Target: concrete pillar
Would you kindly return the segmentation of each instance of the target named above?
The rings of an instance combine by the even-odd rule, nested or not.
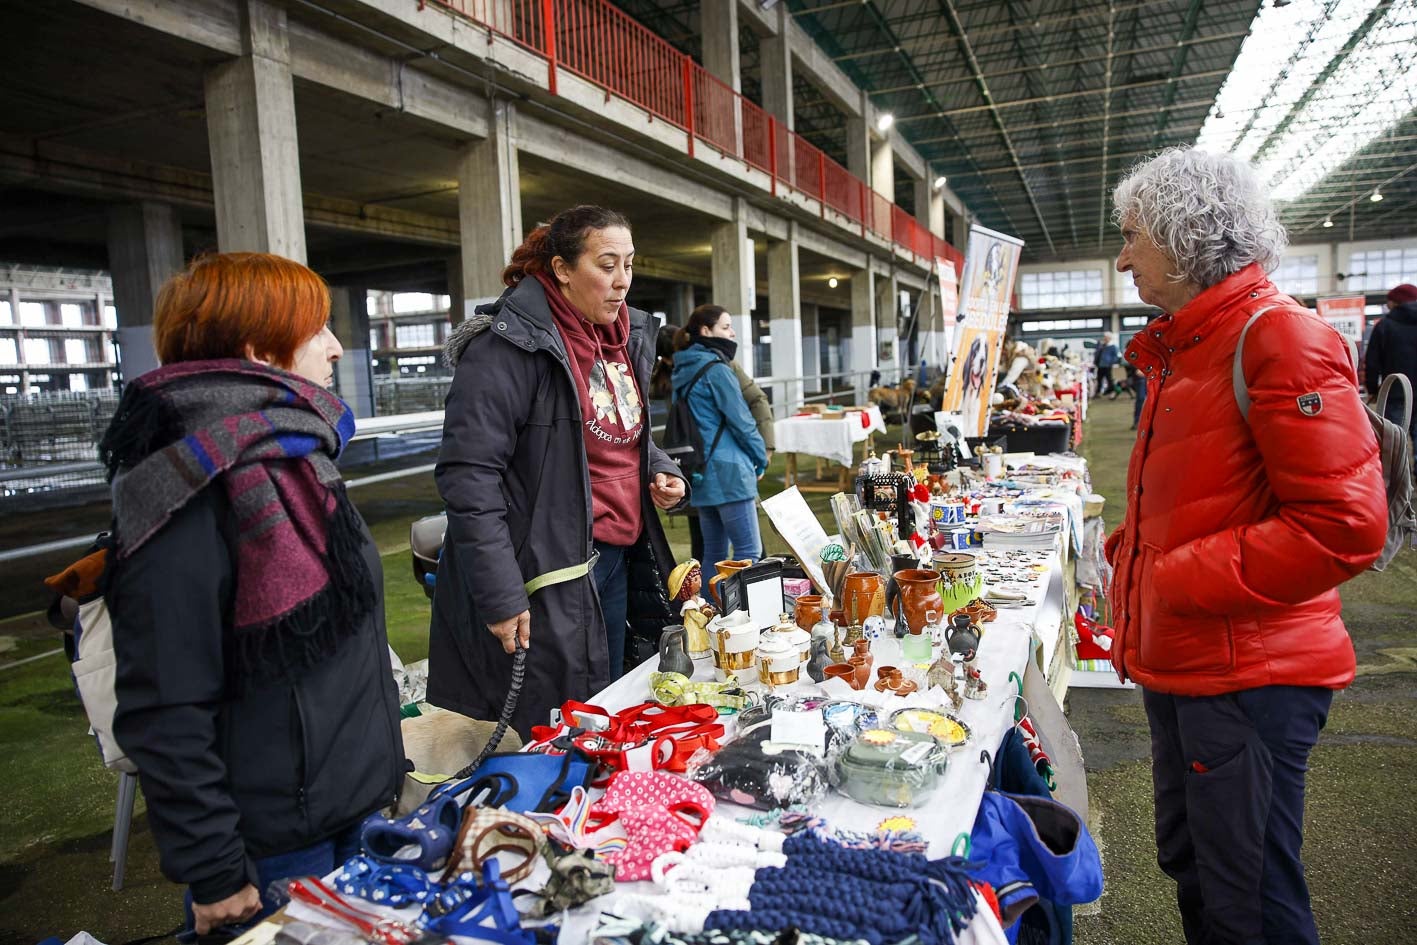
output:
[[[667,313],[668,323],[681,328],[686,326],[690,316],[695,306],[694,286],[689,283],[676,283],[670,287],[670,294]]]
[[[943,192],[934,186],[932,180],[914,180],[914,215],[918,221],[927,227],[931,233],[940,238],[948,239],[945,227],[945,204]]]
[[[967,253],[970,220],[967,214],[961,214],[954,217],[954,235],[950,242],[962,253]]]
[[[447,287],[450,300],[449,313],[449,321],[455,326],[465,319],[464,302],[466,297],[463,288],[462,253],[451,253],[445,260]]]
[[[932,378],[947,367],[951,353],[946,348],[946,340],[947,334],[942,313],[939,283],[936,279],[931,279],[927,294],[922,301],[918,319],[921,357],[927,362],[927,378]]]
[[[789,224],[788,240],[768,245],[768,281],[772,359],[772,377],[789,379],[773,384],[774,416],[784,418],[801,403],[803,395],[803,365],[799,255],[794,224]]]
[[[738,0],[701,0],[700,7],[702,52],[704,68],[737,92],[741,91],[741,67],[739,33]]]
[[[885,197],[893,203],[895,193],[893,148],[888,139],[870,141],[871,153],[871,173],[869,184],[875,192]]]
[[[846,119],[847,142],[847,168],[850,173],[869,184],[871,179],[872,163],[872,145],[869,126],[866,118],[850,116]]]
[[[820,391],[823,385],[819,375],[823,373],[820,355],[819,313],[817,304],[803,303],[801,307],[802,361],[802,375],[805,379],[804,384],[804,393]]]
[[[877,361],[881,371],[883,384],[899,383],[901,370],[900,349],[897,324],[899,308],[898,295],[899,285],[894,275],[877,277],[875,281],[876,295],[877,341]]]
[[[205,99],[218,243],[222,251],[269,252],[304,263],[306,254],[296,123],[285,10],[257,0],[240,3],[244,52],[241,57],[212,66],[205,75]]]
[[[869,384],[869,373],[877,367],[876,355],[877,339],[876,308],[877,298],[867,258],[867,268],[855,271],[851,277],[851,338],[843,340],[843,347],[849,346],[849,351],[843,351],[843,364],[856,376],[852,379],[856,389],[856,403],[864,405]]]
[[[711,229],[712,301],[728,310],[732,317],[738,344],[736,360],[751,377],[754,369],[752,318],[754,287],[754,258],[745,223],[740,219],[733,222],[714,224]]]
[[[167,279],[183,269],[184,259],[181,227],[176,208],[165,204],[144,202],[109,207],[107,226],[108,257],[118,324],[116,341],[120,352],[120,369],[125,380],[131,380],[159,366],[152,335],[154,305],[159,289]],[[18,325],[18,307],[14,316]]]
[[[518,157],[514,143],[515,111],[510,102],[491,98],[487,103],[489,137],[465,144],[458,163],[458,195],[461,238],[461,291],[463,310],[451,317],[456,323],[470,315],[475,304],[499,296],[504,288],[500,274],[523,237]]]
[[[783,132],[794,130],[793,72],[790,36],[793,19],[786,4],[780,4],[774,12],[778,17],[778,33],[760,40],[760,66],[762,89],[762,102],[765,110],[776,118],[779,129],[776,148],[779,174],[791,181],[796,181],[796,148],[791,146],[790,137]]]
[[[336,385],[339,394],[352,409],[357,418],[373,417],[376,411],[370,341],[370,320],[368,316],[368,291],[363,287],[345,287],[331,286],[331,328],[345,350],[335,367]]]

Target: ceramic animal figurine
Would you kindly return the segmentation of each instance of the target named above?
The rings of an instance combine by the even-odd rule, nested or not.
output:
[[[820,683],[825,680],[825,668],[833,662],[829,653],[826,639],[814,634],[811,644],[811,656],[806,666],[808,676],[815,682]]]
[[[663,628],[659,645],[660,656],[657,671],[663,673],[672,672],[691,677],[694,670],[693,663],[685,649],[686,628],[681,625],[673,625]]]

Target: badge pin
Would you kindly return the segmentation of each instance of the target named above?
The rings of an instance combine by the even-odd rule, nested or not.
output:
[[[1303,415],[1312,417],[1320,414],[1323,408],[1323,404],[1321,396],[1317,391],[1298,396],[1296,400],[1299,410]]]

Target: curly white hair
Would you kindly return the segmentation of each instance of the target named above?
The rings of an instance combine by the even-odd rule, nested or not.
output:
[[[1262,182],[1250,164],[1232,156],[1176,146],[1135,164],[1113,192],[1115,222],[1147,232],[1154,243],[1174,260],[1179,271],[1169,275],[1177,282],[1189,281],[1207,289],[1255,261],[1270,273],[1276,268],[1287,245],[1287,236]]]

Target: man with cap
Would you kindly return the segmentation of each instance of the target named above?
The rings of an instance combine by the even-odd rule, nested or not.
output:
[[[1388,314],[1374,326],[1367,343],[1365,377],[1368,394],[1375,397],[1382,380],[1390,374],[1403,374],[1417,387],[1417,287],[1412,284],[1400,284],[1387,293]],[[1398,386],[1390,393],[1386,408],[1387,418],[1400,422],[1404,404],[1402,389]],[[1413,412],[1413,425],[1417,427],[1417,411]]]

